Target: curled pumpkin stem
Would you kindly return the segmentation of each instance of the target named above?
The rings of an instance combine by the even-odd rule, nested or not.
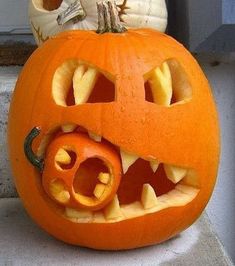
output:
[[[116,1],[102,1],[97,3],[98,17],[98,28],[97,33],[105,33],[109,32],[116,33],[122,33],[128,30],[122,25],[122,24],[120,20],[117,6],[115,2]]]
[[[32,149],[32,144],[34,140],[40,133],[40,127],[34,127],[31,131],[27,136],[25,139],[24,146],[24,151],[25,155],[30,163],[35,167],[41,172],[43,171],[44,167],[44,160],[40,158],[36,155]]]

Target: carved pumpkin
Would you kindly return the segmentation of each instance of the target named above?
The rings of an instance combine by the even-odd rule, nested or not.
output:
[[[97,30],[97,17],[96,4],[97,0],[29,0],[29,13],[32,30],[37,43],[41,44],[50,37],[62,31],[72,29]],[[165,0],[157,0],[153,1],[149,0],[144,1],[138,0],[116,0],[119,7],[119,16],[126,27],[132,27],[136,28],[143,27],[149,27],[157,29],[160,31],[165,31],[167,23],[167,12]]]
[[[150,29],[132,29],[126,32],[117,24],[121,33],[108,33],[100,34],[90,31],[72,31],[63,33],[48,41],[34,53],[25,66],[19,78],[12,100],[9,117],[9,151],[17,188],[28,212],[39,225],[55,237],[69,243],[99,249],[129,249],[159,243],[174,236],[191,225],[199,216],[205,207],[212,193],[218,166],[219,148],[219,134],[216,110],[208,82],[197,63],[184,47],[166,35]],[[104,24],[100,23],[99,32],[103,32]],[[29,163],[27,158],[36,166],[38,170]],[[114,10],[109,2],[108,10]],[[106,10],[108,6],[99,5]],[[24,144],[27,159],[24,155]]]

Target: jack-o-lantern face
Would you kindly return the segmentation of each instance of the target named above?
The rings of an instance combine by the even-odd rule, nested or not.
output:
[[[58,238],[70,243],[101,249],[124,249],[148,245],[166,240],[185,229],[197,219],[208,202],[214,186],[218,163],[219,145],[217,115],[208,83],[198,65],[189,53],[173,39],[155,31],[147,30],[130,30],[122,34],[107,34],[99,35],[94,32],[66,32],[50,40],[37,50],[25,66],[17,84],[10,111],[9,132],[10,154],[18,191],[32,217],[46,230]],[[23,153],[23,145],[25,138],[34,126],[40,126],[41,132],[34,142],[33,148],[40,158],[44,158],[44,167],[41,173],[29,164]]]

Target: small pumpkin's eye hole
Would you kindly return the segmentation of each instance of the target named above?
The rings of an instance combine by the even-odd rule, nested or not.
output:
[[[146,101],[155,103],[159,105],[166,106],[170,106],[176,103],[183,103],[190,100],[192,97],[192,88],[190,83],[185,72],[176,59],[172,59],[164,62],[161,66],[156,68],[146,75],[145,80],[146,78],[145,87],[145,97]]]
[[[43,8],[49,11],[51,11],[59,8],[61,4],[63,1],[64,0],[43,0]]]
[[[115,101],[115,87],[114,83],[101,73],[95,68],[83,63],[81,63],[76,60],[69,60],[61,65],[56,71],[54,75],[52,89],[53,97],[57,105],[65,106],[69,106],[80,105],[86,103],[104,103],[111,102]]]
[[[65,170],[72,169],[75,164],[77,157],[76,153],[70,149],[66,147],[63,147],[58,150],[56,155],[55,158],[55,164],[57,169],[60,170]]]

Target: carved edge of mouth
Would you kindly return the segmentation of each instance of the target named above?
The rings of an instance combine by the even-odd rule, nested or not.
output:
[[[196,188],[189,186],[179,184],[174,189],[167,193],[158,197],[157,198],[152,187],[148,184],[144,184],[143,189],[141,200],[132,203],[124,205],[120,205],[118,200],[118,196],[116,195],[112,202],[102,211],[95,212],[87,211],[80,211],[73,209],[69,208],[65,208],[64,217],[76,223],[110,223],[119,222],[128,219],[135,218],[143,216],[147,214],[155,213],[167,208],[184,206],[192,201],[198,194],[200,190]]]
[[[184,206],[193,201],[197,196],[200,190],[198,186],[197,174],[192,170],[170,165],[164,164],[164,168],[167,178],[176,185],[173,189],[163,195],[157,196],[152,186],[149,183],[143,184],[141,196],[139,200],[128,204],[120,204],[117,193],[111,202],[101,210],[97,211],[80,210],[64,207],[63,217],[75,223],[114,223],[129,219],[140,217],[149,214],[155,213],[168,208]],[[139,158],[144,159],[137,155],[128,153],[119,149],[120,151],[120,157],[122,162],[123,174],[125,174],[128,170]],[[79,127],[74,124],[67,124],[60,127],[65,134],[74,132]],[[102,141],[102,137],[85,129],[84,133],[86,133],[93,141],[100,142]],[[148,159],[152,172],[156,172],[160,163],[158,160]],[[50,141],[43,140],[39,149],[41,154],[46,148]],[[63,191],[59,192],[63,194]],[[49,135],[47,137],[49,140]]]

